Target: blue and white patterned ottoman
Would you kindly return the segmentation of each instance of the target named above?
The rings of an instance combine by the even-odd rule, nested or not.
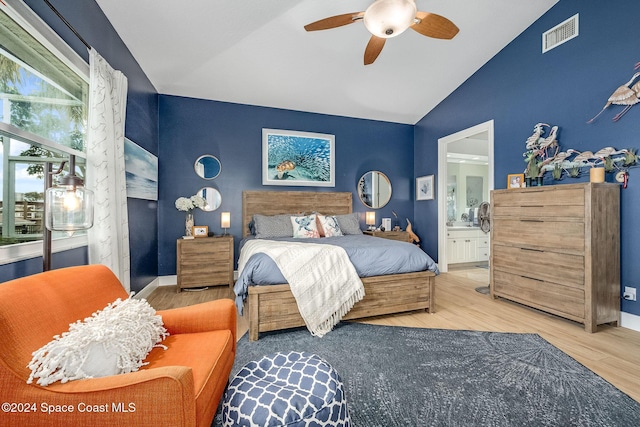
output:
[[[245,365],[232,380],[225,393],[222,410],[223,426],[290,426],[294,427],[327,426],[335,426],[350,427],[350,421],[342,382],[338,374],[331,366],[316,355],[302,352],[289,352],[269,355]]]

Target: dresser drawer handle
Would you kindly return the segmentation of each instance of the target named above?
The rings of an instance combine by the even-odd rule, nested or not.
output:
[[[540,279],[527,276],[521,276],[521,277],[532,280],[540,282],[544,282],[544,280]]]
[[[519,221],[526,222],[532,222],[541,223],[545,222],[544,220],[532,219],[522,219]]]
[[[520,248],[521,252],[522,251],[539,252],[541,253],[546,251],[544,251],[544,250],[528,248]]]

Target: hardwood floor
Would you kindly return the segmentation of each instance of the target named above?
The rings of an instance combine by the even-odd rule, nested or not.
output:
[[[432,314],[420,312],[366,319],[365,323],[396,326],[503,332],[536,333],[565,352],[636,400],[640,401],[640,332],[620,327],[600,326],[597,332],[592,334],[585,332],[583,325],[501,299],[493,300],[490,296],[477,292],[475,288],[489,285],[489,270],[481,268],[470,268],[441,274],[436,279],[436,312]],[[228,287],[217,287],[202,291],[177,293],[174,285],[156,289],[147,300],[157,310],[188,305],[219,298],[234,298]],[[238,317],[238,338],[249,330],[246,318]]]

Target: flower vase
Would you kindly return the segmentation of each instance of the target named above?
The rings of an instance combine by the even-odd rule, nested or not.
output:
[[[193,213],[189,212],[186,214],[185,225],[185,236],[193,236],[192,231],[194,224],[194,218]]]

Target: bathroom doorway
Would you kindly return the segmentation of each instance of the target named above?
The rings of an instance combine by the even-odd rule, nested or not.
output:
[[[477,206],[484,201],[489,202],[489,195],[494,186],[494,167],[493,163],[494,137],[494,122],[491,120],[438,139],[438,266],[441,272],[448,272],[449,264],[460,263],[470,260],[482,260],[484,255],[488,259],[488,247],[478,246],[487,240],[475,242],[471,236],[476,231],[477,219],[472,217],[477,214]],[[449,238],[457,233],[465,236],[462,240]],[[465,242],[465,246],[459,246],[460,241]],[[478,236],[483,236],[479,231]],[[485,252],[480,253],[479,249]]]

